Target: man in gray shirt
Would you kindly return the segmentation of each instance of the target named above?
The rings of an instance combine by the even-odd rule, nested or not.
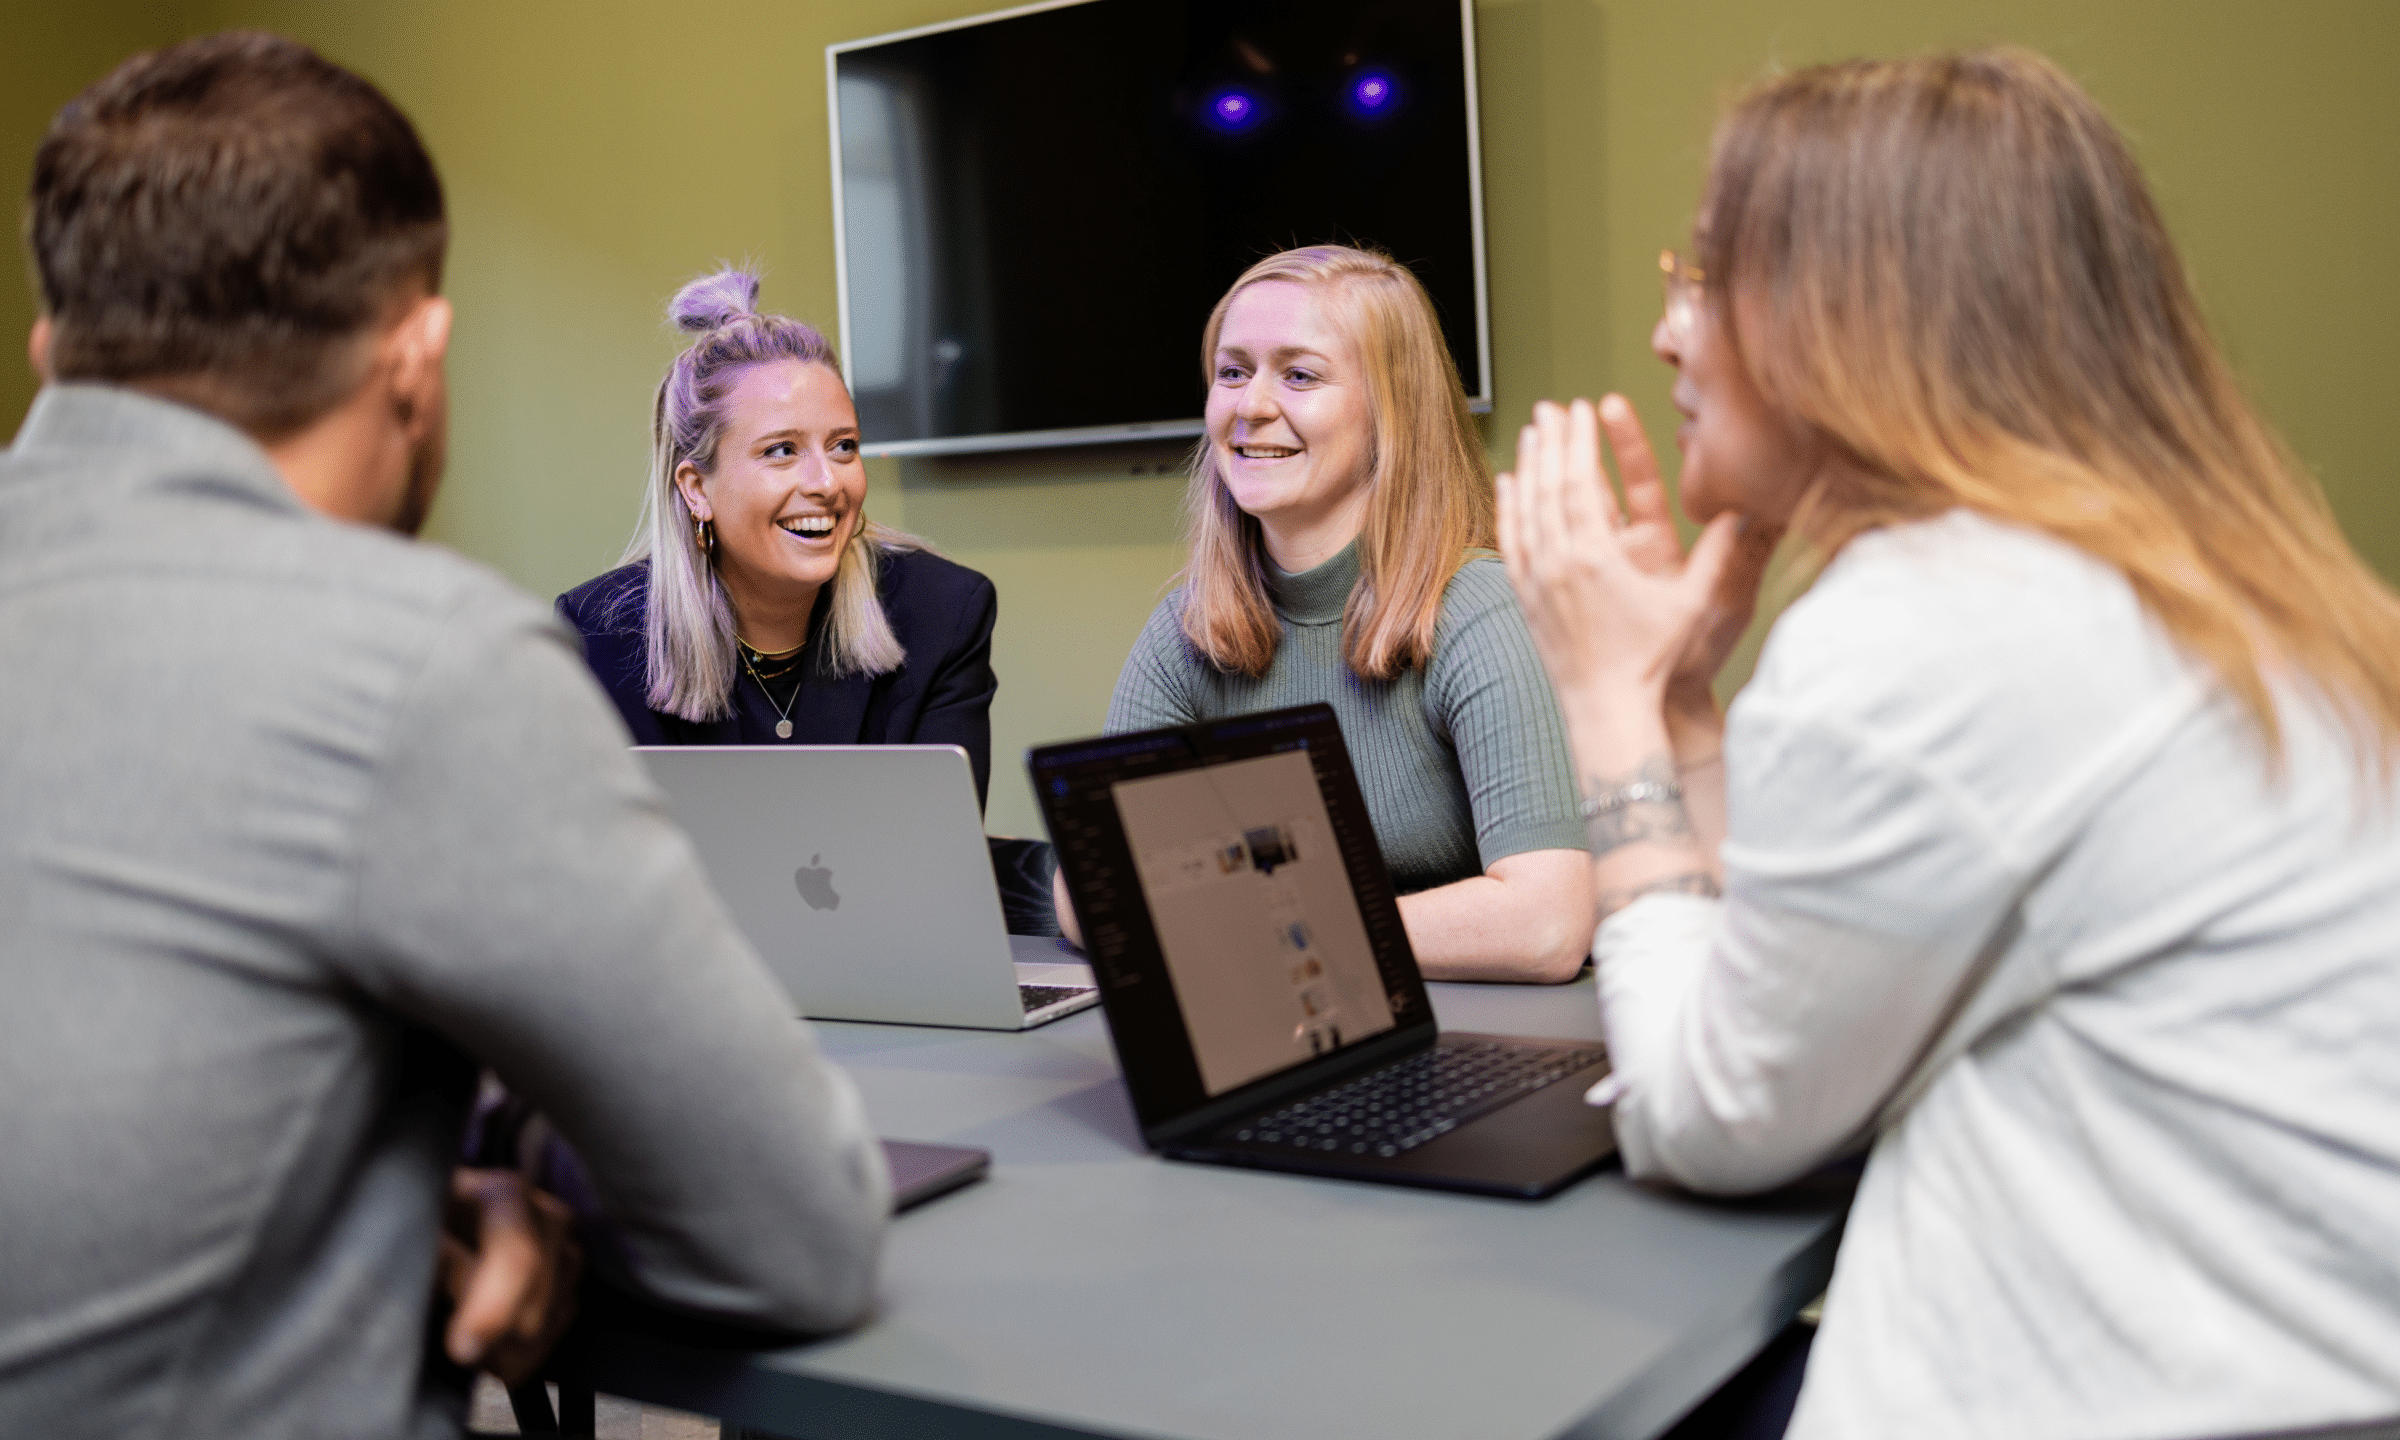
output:
[[[435,294],[446,234],[439,183],[408,121],[369,85],[288,41],[234,34],[135,58],[61,111],[37,155],[28,219],[43,302],[31,349],[48,382],[0,468],[0,1434],[210,1437],[455,1435],[465,1377],[443,1358],[432,1300],[441,1211],[479,1061],[544,1111],[579,1150],[619,1236],[630,1278],[669,1303],[759,1326],[818,1331],[856,1321],[869,1302],[888,1184],[857,1103],[715,899],[550,610],[454,555],[409,543],[441,470],[449,306]]]

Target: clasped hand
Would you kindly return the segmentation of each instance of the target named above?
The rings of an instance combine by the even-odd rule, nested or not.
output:
[[[1536,644],[1563,706],[1637,704],[1650,711],[1676,701],[1714,706],[1707,689],[1749,623],[1761,577],[1780,532],[1727,513],[1711,519],[1687,557],[1675,527],[1654,453],[1629,402],[1612,394],[1597,408],[1580,398],[1564,409],[1545,400],[1520,432],[1515,469],[1498,477],[1498,526],[1504,560]],[[1604,423],[1625,491],[1621,508],[1602,464],[1599,444]]]
[[[440,1245],[440,1283],[455,1307],[446,1332],[445,1347],[454,1362],[486,1370],[512,1386],[532,1376],[571,1320],[582,1255],[572,1235],[572,1216],[565,1205],[508,1170],[460,1168],[454,1172]]]

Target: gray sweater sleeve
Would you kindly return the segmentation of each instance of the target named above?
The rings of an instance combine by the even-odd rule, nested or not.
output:
[[[1142,630],[1121,671],[1109,706],[1105,731],[1114,734],[1189,724],[1203,719],[1192,686],[1198,662],[1179,624],[1184,594],[1179,588],[1158,605]]]
[[[888,1205],[888,1178],[852,1087],[818,1056],[810,1030],[729,920],[562,629],[536,608],[493,587],[449,614],[395,721],[355,874],[355,982],[379,1000],[447,1034],[550,1116],[583,1157],[640,1282],[662,1299],[737,1321],[818,1331],[851,1323],[867,1309]]]
[[[1569,748],[1556,700],[1500,560],[1480,557],[1461,568],[1446,591],[1425,692],[1428,721],[1453,744],[1473,812],[1480,860],[1485,867],[1509,855],[1540,849],[1584,849],[1586,845]]]

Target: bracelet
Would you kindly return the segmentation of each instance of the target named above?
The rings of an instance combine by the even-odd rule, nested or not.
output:
[[[1581,803],[1581,817],[1587,823],[1604,815],[1611,814],[1639,803],[1681,803],[1684,793],[1680,784],[1672,781],[1643,780],[1619,788],[1603,795],[1584,799]]]

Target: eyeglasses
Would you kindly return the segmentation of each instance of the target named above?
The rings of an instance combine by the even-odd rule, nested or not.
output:
[[[1659,266],[1663,273],[1665,294],[1665,320],[1670,341],[1680,349],[1688,347],[1698,332],[1704,298],[1705,271],[1688,264],[1672,249],[1660,251]]]

